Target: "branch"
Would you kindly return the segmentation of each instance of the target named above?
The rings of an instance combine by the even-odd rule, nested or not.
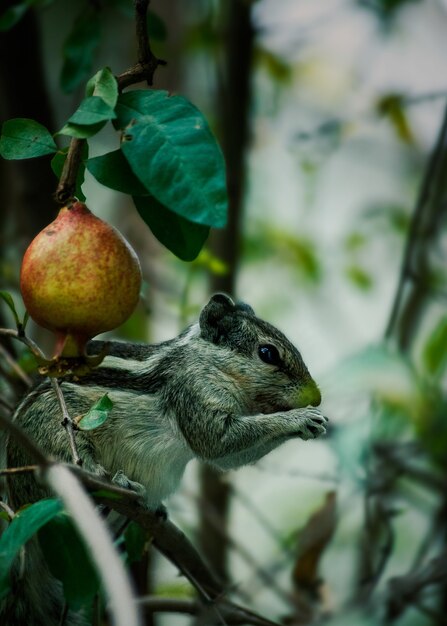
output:
[[[151,610],[151,612],[163,612],[189,614],[189,615],[198,616],[203,620],[207,617],[207,624],[212,619],[214,610],[213,606],[209,607],[196,600],[158,597],[150,595],[148,596],[143,596],[138,599],[138,604],[143,606]],[[242,609],[233,603],[223,602],[219,603],[220,616],[227,625],[236,626],[248,624],[254,626],[281,626],[277,623]]]
[[[149,0],[134,0],[136,32],[138,55],[138,63],[116,77],[120,92],[126,87],[145,80],[148,85],[152,85],[155,72],[159,65],[165,65],[165,61],[157,58],[152,52],[147,31],[147,13]],[[72,138],[67,156],[59,182],[54,195],[56,202],[61,205],[69,203],[74,197],[77,175],[82,159],[82,150],[86,139]]]
[[[0,470],[0,477],[3,476],[17,475],[29,473],[32,473],[39,469],[39,465],[28,465],[30,466],[17,467],[4,469]]]
[[[421,593],[427,587],[436,584],[447,582],[447,549],[431,560],[424,566],[404,576],[396,577],[389,580],[388,587],[388,598],[386,602],[388,619],[392,621],[398,618],[410,604],[416,604]]]

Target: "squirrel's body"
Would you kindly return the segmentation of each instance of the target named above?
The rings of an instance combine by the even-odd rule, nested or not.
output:
[[[76,432],[77,449],[86,469],[111,480],[118,473],[144,487],[148,507],[155,508],[177,487],[187,463],[194,457],[226,470],[254,462],[291,437],[314,438],[325,432],[324,419],[318,410],[308,405],[319,405],[320,394],[298,352],[282,333],[269,324],[258,319],[247,305],[234,303],[226,296],[216,295],[203,310],[199,322],[174,339],[154,346],[141,346],[112,342],[103,364],[78,382],[62,382],[61,387],[70,415],[74,417],[85,414],[106,392],[114,404],[106,422],[95,430]],[[61,425],[61,410],[50,384],[44,381],[26,397],[17,408],[15,418],[47,455],[70,462],[71,456],[65,431]],[[9,478],[10,505],[15,508],[38,499],[46,494],[30,474]],[[11,437],[8,446],[8,467],[27,465],[32,461]],[[27,626],[40,626],[41,622],[28,617]],[[93,341],[90,349],[96,353],[101,344]]]

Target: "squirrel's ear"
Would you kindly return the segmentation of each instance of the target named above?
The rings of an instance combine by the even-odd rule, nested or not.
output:
[[[212,296],[211,298],[200,314],[199,323],[201,329],[201,333],[203,338],[214,342],[220,334],[219,327],[220,321],[227,315],[235,310],[235,305],[232,299],[229,296],[219,293]]]
[[[243,302],[239,301],[237,301],[235,305],[235,308],[240,311],[242,311],[250,315],[255,316],[255,312],[251,306]]]

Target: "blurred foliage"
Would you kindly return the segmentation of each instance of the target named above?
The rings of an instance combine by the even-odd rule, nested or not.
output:
[[[398,94],[387,94],[379,99],[376,105],[378,113],[388,118],[394,129],[398,138],[405,143],[412,145],[415,141],[404,106],[404,99],[402,95]]]
[[[272,258],[290,268],[300,279],[309,284],[316,284],[321,280],[323,270],[316,243],[309,237],[296,235],[291,231],[286,231],[275,225],[266,223],[258,223],[244,239],[244,260],[253,263]]]
[[[407,6],[417,2],[421,2],[424,0],[356,0],[359,4],[375,13],[385,24],[390,22],[396,15],[399,11]]]

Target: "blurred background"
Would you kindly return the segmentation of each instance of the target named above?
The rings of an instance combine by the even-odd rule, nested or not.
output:
[[[362,626],[390,622],[405,625],[447,624],[447,416],[446,412],[447,314],[446,235],[447,135],[444,113],[447,97],[447,1],[435,0],[151,0],[148,26],[153,51],[168,63],[156,71],[154,87],[185,95],[204,113],[221,144],[227,163],[231,218],[226,231],[213,232],[204,250],[191,264],[180,261],[160,245],[140,219],[129,197],[101,186],[87,172],[83,189],[88,207],[120,229],[139,253],[145,280],[143,298],[133,317],[115,334],[124,340],[156,342],[172,337],[195,319],[212,291],[223,290],[252,305],[258,315],[282,329],[299,348],[323,395],[322,411],[331,419],[328,434],[322,441],[291,441],[253,466],[221,476],[191,463],[180,492],[167,503],[171,516],[195,542],[230,588],[232,596],[268,617],[286,624],[324,623]],[[64,76],[67,42],[78,16],[87,10],[99,11],[101,28],[84,80],[106,65],[117,75],[136,61],[132,1],[47,2],[3,2],[1,7],[25,7],[14,25],[0,21],[0,118],[32,117],[56,133],[83,98],[84,84],[67,85]],[[30,161],[0,162],[0,288],[10,291],[21,308],[18,284],[21,256],[34,235],[55,217],[57,209],[52,199],[57,182],[46,157]],[[145,565],[152,574],[142,576],[152,592],[178,598],[192,595],[191,589],[161,557],[151,553]],[[0,356],[3,397],[11,404],[25,389],[6,352],[27,372],[32,371],[32,359],[18,347],[4,342]],[[89,142],[90,157],[118,147],[120,137],[107,126]],[[182,626],[191,619],[167,614],[153,623]],[[32,336],[50,351],[49,337],[34,325]],[[0,305],[0,327],[13,326],[7,307]]]

